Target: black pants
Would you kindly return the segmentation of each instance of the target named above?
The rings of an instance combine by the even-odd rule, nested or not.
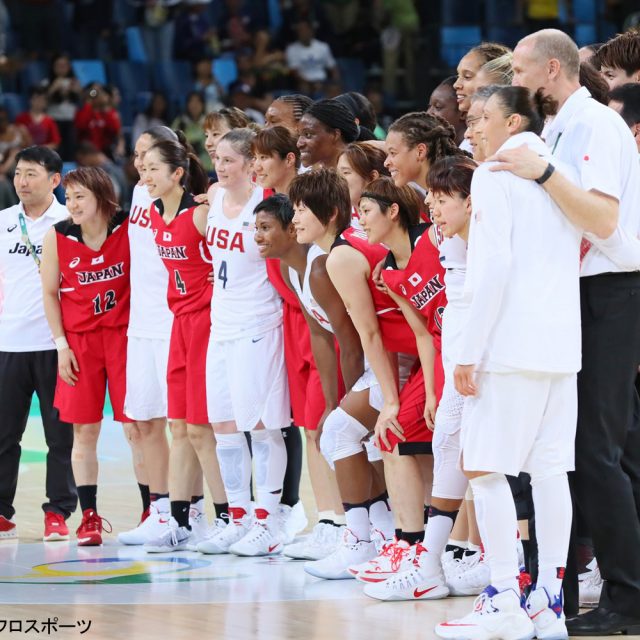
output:
[[[46,494],[49,501],[42,505],[43,511],[53,511],[67,517],[77,508],[77,494],[71,464],[71,453],[73,442],[73,429],[71,424],[60,422],[57,410],[53,406],[57,372],[57,354],[55,350],[22,353],[0,352],[0,515],[10,518],[15,512],[13,505],[16,492],[21,451],[20,443],[27,423],[33,392],[38,395],[48,450],[46,477]]]
[[[582,369],[578,376],[578,421],[576,439],[576,469],[572,479],[574,499],[592,535],[595,553],[604,582],[600,605],[611,610],[636,617],[640,614],[640,454],[640,427],[638,399],[635,383],[640,356],[640,274],[607,274],[581,278],[582,348]],[[569,572],[565,593],[567,615],[576,614],[578,609],[575,571]],[[574,566],[575,543],[570,550],[568,570]]]

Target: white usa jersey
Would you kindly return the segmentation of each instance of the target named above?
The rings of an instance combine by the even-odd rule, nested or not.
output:
[[[282,300],[268,279],[265,260],[261,257],[254,239],[255,227],[254,209],[264,198],[264,190],[256,187],[248,202],[236,218],[228,218],[223,212],[223,201],[227,191],[220,187],[216,192],[208,214],[206,240],[212,257],[214,274],[214,288],[212,300],[212,341],[232,340],[244,337],[260,335],[282,324]]]
[[[290,280],[303,306],[309,315],[313,317],[323,328],[333,333],[332,327],[325,312],[319,304],[313,298],[309,282],[310,273],[315,259],[326,254],[318,245],[311,245],[307,255],[307,261],[302,283],[301,282],[297,271],[289,266],[289,272]]]
[[[149,212],[152,201],[146,186],[135,185],[129,217],[129,231],[131,262],[131,308],[128,335],[137,337],[169,339],[173,320],[173,316],[167,304],[168,273],[158,254],[150,221]]]

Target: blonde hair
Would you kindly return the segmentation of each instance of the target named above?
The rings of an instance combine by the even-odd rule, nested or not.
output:
[[[480,69],[491,78],[492,84],[509,85],[512,83],[513,75],[512,61],[513,55],[510,51],[502,55],[485,63]]]

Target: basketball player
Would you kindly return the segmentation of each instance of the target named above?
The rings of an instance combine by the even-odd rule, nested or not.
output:
[[[313,104],[313,100],[307,96],[300,94],[294,94],[292,95],[285,95],[275,99],[267,109],[265,113],[265,117],[266,123],[265,128],[269,128],[277,126],[282,126],[288,129],[291,134],[297,138],[298,134],[298,124],[305,110]]]

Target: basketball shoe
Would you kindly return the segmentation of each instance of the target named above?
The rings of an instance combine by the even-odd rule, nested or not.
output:
[[[197,551],[200,544],[215,536],[223,529],[227,526],[227,521],[221,518],[216,518],[213,523],[208,529],[204,538],[195,545],[189,545],[189,550],[193,550]],[[191,548],[193,546],[196,548]]]
[[[556,596],[552,600],[544,586],[539,588],[534,588],[530,593],[526,601],[526,610],[535,627],[535,632],[537,640],[564,640],[568,639],[568,632],[566,626],[565,616],[563,612],[563,600],[562,595]]]
[[[296,535],[304,530],[308,524],[308,520],[305,513],[302,501],[299,501],[292,507],[288,505],[280,504],[278,508],[278,516],[281,522],[280,528],[281,528],[284,544],[289,544],[295,539]]]
[[[484,554],[481,552],[470,553],[466,552],[461,559],[449,566],[445,575],[451,596],[461,596],[478,595],[490,584],[490,571],[488,566],[484,560]]]
[[[17,527],[15,523],[13,518],[9,519],[5,517],[0,515],[0,540],[18,539]]]
[[[82,521],[76,532],[78,542],[78,546],[98,546],[102,545],[102,533],[104,529],[109,534],[112,530],[111,525],[107,520],[103,518],[93,509],[85,509],[83,513]],[[107,529],[104,525],[109,526]]]
[[[193,551],[197,551],[198,544],[206,539],[209,532],[209,529],[206,514],[205,512],[191,507],[189,513],[189,524],[191,528],[191,535],[186,549]]]
[[[165,533],[169,527],[170,517],[170,513],[160,513],[155,506],[155,503],[151,503],[149,516],[134,529],[118,534],[118,540],[121,544],[128,545],[142,545],[157,539]]]
[[[349,571],[350,566],[363,563],[377,556],[375,545],[372,541],[360,541],[349,529],[345,528],[341,542],[335,550],[324,559],[304,564],[304,571],[313,576],[325,579],[351,579],[355,577]]]
[[[281,553],[283,548],[283,537],[278,516],[277,514],[271,515],[265,509],[257,508],[255,511],[255,517],[251,526],[242,538],[229,546],[229,552],[241,556],[261,556],[276,555]]]
[[[69,540],[69,530],[64,517],[60,514],[54,512],[46,511],[44,514],[44,530],[43,541],[60,541]]]
[[[337,526],[324,522],[319,522],[313,529],[311,533],[299,542],[287,545],[284,549],[283,555],[295,559],[313,560],[314,561],[323,559],[335,551],[345,527]]]
[[[179,526],[175,519],[171,517],[168,524],[162,532],[155,538],[150,540],[144,544],[144,550],[148,553],[169,553],[177,551],[186,550],[192,532],[185,526]]]
[[[406,541],[398,540],[394,537],[391,541],[387,542],[376,557],[362,564],[350,566],[348,570],[353,574],[356,580],[367,583],[377,582],[381,582],[400,572],[407,570],[412,566],[412,562],[415,555],[415,546],[413,547]]]
[[[220,554],[229,553],[230,546],[242,539],[245,536],[251,525],[252,519],[251,515],[246,513],[245,509],[230,507],[230,521],[225,527],[221,527],[218,531],[198,544],[197,551],[204,554]]]
[[[587,565],[588,571],[579,575],[579,603],[580,607],[591,608],[596,608],[599,604],[603,581],[595,558]]]
[[[412,558],[407,569],[391,575],[388,579],[377,582],[371,582],[364,587],[364,594],[375,599],[386,601],[422,600],[438,599],[447,597],[449,593],[440,564],[436,564],[436,569],[428,570],[424,561],[428,550],[418,542],[408,553]]]
[[[488,586],[475,600],[473,611],[462,618],[438,624],[435,629],[436,635],[441,638],[459,640],[487,640],[491,639],[508,640],[529,640],[535,637],[535,626],[521,605],[520,596],[514,590],[509,589],[499,592],[492,586]]]

